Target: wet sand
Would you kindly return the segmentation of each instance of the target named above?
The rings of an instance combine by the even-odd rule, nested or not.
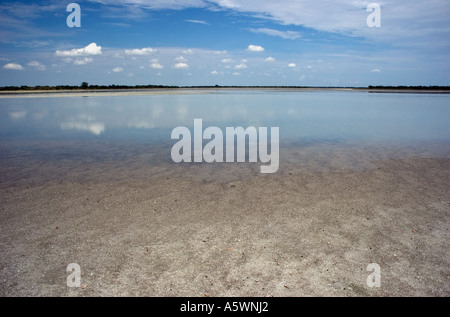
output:
[[[361,146],[344,148],[325,145],[284,150],[279,172],[275,174],[260,175],[258,164],[172,164],[144,150],[112,160],[58,158],[52,161],[39,160],[22,162],[13,156],[2,160],[0,190],[0,296],[373,296],[450,296],[450,290],[450,211],[450,156],[438,157],[423,152],[411,155],[392,148],[377,155]],[[68,288],[66,266],[75,262],[81,266],[81,288]],[[370,262],[381,266],[381,287],[369,288],[366,283]],[[2,142],[3,150],[8,148],[7,142]],[[152,153],[167,153],[156,149]],[[40,150],[52,151],[51,146]]]

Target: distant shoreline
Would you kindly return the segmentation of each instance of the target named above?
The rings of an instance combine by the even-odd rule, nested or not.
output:
[[[397,93],[420,94],[450,94],[450,87],[380,87],[372,88],[350,87],[301,87],[269,86],[203,86],[181,87],[171,87],[142,88],[111,88],[103,89],[91,88],[83,89],[79,88],[69,89],[57,89],[53,88],[47,89],[34,89],[34,88],[10,90],[0,90],[0,98],[29,97],[71,97],[82,96],[86,97],[95,96],[116,96],[137,95],[182,94],[193,94],[218,91],[233,90],[249,90],[299,92],[328,91],[345,91],[356,92],[379,93]]]

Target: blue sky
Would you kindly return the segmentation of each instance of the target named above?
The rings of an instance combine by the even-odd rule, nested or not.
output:
[[[81,7],[81,28],[68,28],[66,6],[73,1],[0,1],[0,85],[79,85],[83,80],[92,84],[214,85],[285,85],[318,86],[417,85],[450,85],[450,2],[446,0],[413,1],[399,0],[392,1],[294,0],[279,1],[267,0],[104,0],[76,1]],[[370,13],[367,9],[368,3],[378,3],[381,8],[381,27],[369,28],[366,21]]]

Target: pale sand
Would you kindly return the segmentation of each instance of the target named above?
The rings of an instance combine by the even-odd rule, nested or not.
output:
[[[377,89],[355,88],[317,88],[313,87],[309,88],[287,87],[240,87],[232,87],[210,88],[195,87],[193,88],[164,88],[142,89],[102,90],[53,90],[15,91],[0,91],[0,99],[7,98],[41,98],[56,97],[60,98],[75,97],[129,96],[138,95],[168,95],[191,94],[202,94],[229,91],[243,91],[247,90],[254,91],[276,91],[299,92],[311,92],[336,91],[378,93],[403,93],[426,94],[450,94],[450,90],[431,90],[403,89]]]
[[[274,175],[261,175],[256,164],[178,165],[165,161],[143,149],[134,156],[124,156],[116,160],[79,160],[63,159],[22,163],[12,158],[2,161],[0,191],[0,296],[450,296],[450,278],[449,232],[450,224],[450,159],[425,155],[376,155],[363,148],[346,150],[329,145],[297,149],[284,154],[287,160]],[[69,288],[66,284],[68,263],[78,263],[81,268],[81,288]],[[366,285],[367,267],[372,262],[381,266],[381,288],[370,288]],[[331,153],[323,157],[318,153]]]
[[[203,90],[181,89],[153,89],[147,90],[143,89],[141,90],[127,90],[123,91],[119,90],[115,91],[106,90],[104,91],[100,90],[96,91],[20,91],[0,92],[0,99],[5,98],[48,98],[53,97],[61,98],[74,97],[89,97],[122,96],[145,95],[169,95],[192,94],[205,94],[209,92]]]

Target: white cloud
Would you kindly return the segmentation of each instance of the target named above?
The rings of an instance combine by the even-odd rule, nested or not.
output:
[[[74,64],[79,66],[80,65],[85,65],[85,64],[93,62],[93,59],[89,57],[84,57],[84,59],[78,59],[74,61]]]
[[[371,72],[375,73],[379,73],[382,71],[379,69],[372,69]]]
[[[289,39],[293,40],[297,39],[301,37],[301,33],[294,31],[281,31],[273,29],[265,28],[260,28],[256,29],[251,29],[249,30],[255,33],[260,33],[272,36],[276,36],[280,37],[284,39]]]
[[[208,25],[210,24],[205,21],[201,20],[184,20],[187,22],[199,24]]]
[[[183,52],[181,53],[188,55],[192,55],[193,54],[193,50],[191,49],[186,49],[188,50],[183,50]]]
[[[319,0],[283,0],[282,4],[272,0],[125,0],[92,0],[101,3],[106,2],[111,5],[124,6],[129,8],[142,10],[142,8],[157,10],[164,9],[206,8],[212,10],[221,10],[226,9],[246,14],[250,14],[260,19],[267,19],[282,25],[295,25],[322,31],[331,32],[354,36],[361,36],[382,41],[391,42],[395,39],[400,40],[403,45],[417,43],[423,45],[419,38],[433,44],[438,40],[447,38],[450,33],[448,14],[448,0],[410,1],[411,0],[379,1],[381,10],[382,27],[375,30],[366,26],[366,19],[369,14],[366,10],[368,4],[374,2],[373,0],[337,0],[331,1]],[[285,32],[276,34],[272,31],[268,31],[269,35],[282,36],[290,38],[295,37],[299,34]],[[411,43],[411,38],[416,40]]]
[[[223,60],[222,58],[221,63],[231,63],[234,61],[232,59],[228,58],[224,59]]]
[[[111,70],[116,73],[122,72],[125,70],[121,67],[116,67]]]
[[[143,8],[155,10],[168,9],[179,10],[187,8],[201,8],[208,7],[210,4],[203,0],[125,0],[127,1],[119,0],[107,0],[109,1],[101,0],[91,0],[100,3],[105,3],[117,5],[123,5],[124,3],[134,7],[138,5]]]
[[[297,67],[296,66],[296,64],[295,63],[292,63],[288,64],[288,67],[293,68]]]
[[[256,45],[249,45],[247,49],[247,51],[252,52],[262,52],[266,50],[261,46],[257,45]]]
[[[441,43],[441,40],[450,36],[450,21],[448,17],[448,0],[414,1],[403,0],[389,1],[355,0],[352,1],[344,0],[325,1],[309,0],[284,0],[282,5],[272,0],[249,1],[245,0],[234,0],[232,6],[227,6],[219,0],[211,0],[235,11],[252,14],[257,17],[263,17],[285,25],[299,25],[321,31],[330,32],[353,36],[359,36],[382,42],[393,43],[397,46],[415,46],[426,47],[428,42],[432,48]],[[366,11],[368,3],[376,2],[381,5],[381,28],[369,28],[365,22],[370,13]],[[442,43],[448,50],[448,40],[446,44]]]
[[[150,65],[151,68],[154,69],[162,69],[165,67],[157,62],[159,61],[157,59],[156,61],[152,61],[152,63]]]
[[[234,72],[233,75],[235,76],[239,76],[242,75],[238,72]]]
[[[180,56],[176,58],[173,60],[180,62],[186,62],[187,61],[186,58],[182,57],[184,56]]]
[[[275,62],[276,60],[276,59],[272,57],[269,57],[265,59],[265,62]]]
[[[243,63],[237,65],[233,68],[240,70],[241,69],[246,69],[247,67],[248,66]]]
[[[87,46],[83,48],[69,50],[67,51],[61,51],[57,50],[56,53],[57,56],[72,57],[84,56],[95,55],[101,55],[102,53],[102,48],[95,43],[92,43]]]
[[[134,55],[138,56],[149,55],[155,52],[156,50],[152,48],[148,47],[147,48],[137,49],[128,49],[123,52],[128,55]]]
[[[32,61],[28,63],[27,64],[27,65],[33,67],[37,70],[46,70],[46,66],[41,63],[38,61]]]
[[[218,75],[218,72],[215,70],[210,73],[213,75]]]
[[[13,70],[24,70],[24,69],[20,64],[14,63],[8,63],[3,66],[4,69]]]
[[[284,0],[282,5],[272,0],[261,0],[257,1],[239,0],[211,0],[220,6],[240,12],[249,13],[253,14],[258,17],[264,17],[284,25],[299,25],[324,31],[341,32],[355,31],[365,28],[366,18],[368,14],[366,11],[367,4],[372,1],[360,0],[350,1],[346,0],[325,1],[309,0]],[[277,33],[276,30],[266,29],[261,31],[269,35],[282,36],[290,38],[300,35],[295,33]],[[408,3],[398,5],[398,7],[404,6],[408,7]]]
[[[189,68],[189,65],[185,63],[178,63],[174,65],[174,68],[179,69],[185,69]]]

